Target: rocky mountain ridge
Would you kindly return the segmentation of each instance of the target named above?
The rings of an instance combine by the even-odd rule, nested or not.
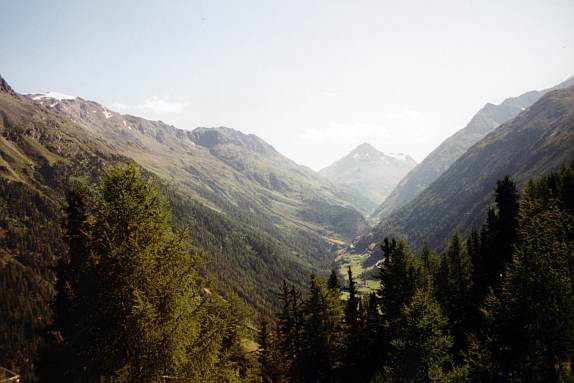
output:
[[[549,91],[565,88],[574,84],[574,76],[549,89],[541,91],[529,91],[517,97],[508,98],[498,105],[488,103],[476,113],[466,126],[447,139],[435,149],[420,163],[409,172],[400,182],[385,201],[372,213],[371,220],[377,222],[409,203],[444,172],[462,155],[473,145],[503,123],[510,121],[533,104]]]

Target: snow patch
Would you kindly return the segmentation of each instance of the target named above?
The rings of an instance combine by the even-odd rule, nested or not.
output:
[[[68,95],[62,93],[49,91],[49,92],[33,94],[32,93],[31,97],[33,100],[50,99],[55,99],[60,101],[65,100],[72,100],[76,98],[76,96],[72,96]]]
[[[405,160],[407,159],[407,155],[403,153],[387,153],[385,152],[384,154],[389,157],[400,160]]]
[[[352,158],[355,159],[368,159],[370,156],[368,152],[366,153],[357,153],[353,154]]]
[[[106,119],[108,119],[112,117],[112,113],[105,109],[104,108],[103,113]]]
[[[125,128],[130,129],[128,130],[132,130],[132,127],[127,124],[125,120],[122,120],[122,122]]]

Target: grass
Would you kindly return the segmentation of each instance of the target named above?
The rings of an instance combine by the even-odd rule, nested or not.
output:
[[[340,274],[345,277],[344,285],[348,285],[347,272],[349,266],[350,266],[356,283],[357,290],[361,293],[365,295],[376,291],[379,287],[379,281],[376,279],[377,271],[375,267],[364,268],[362,264],[366,255],[342,253],[336,258],[336,263]]]

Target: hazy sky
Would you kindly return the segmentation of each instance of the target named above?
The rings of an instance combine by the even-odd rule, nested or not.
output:
[[[0,0],[0,73],[20,93],[52,90],[91,99],[119,111],[161,120],[187,130],[200,126],[226,126],[262,137],[282,153],[317,170],[342,156],[364,140],[383,151],[408,153],[420,161],[444,139],[462,127],[485,102],[497,103],[528,90],[548,88],[574,74],[574,0],[392,1],[331,0],[247,1],[234,0],[158,1],[54,1]]]

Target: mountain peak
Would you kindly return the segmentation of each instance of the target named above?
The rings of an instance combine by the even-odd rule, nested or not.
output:
[[[360,144],[353,150],[356,151],[379,151],[367,142],[364,142]]]
[[[364,213],[369,214],[379,205],[402,178],[417,163],[409,156],[402,153],[383,153],[368,143],[366,142],[356,146],[349,154],[318,172],[347,193],[355,198]]]
[[[353,159],[357,159],[376,158],[380,157],[383,153],[378,150],[370,144],[366,142],[364,142],[353,149],[347,156]]]
[[[354,150],[349,153],[348,157],[358,160],[366,160],[364,159],[377,160],[383,158],[409,162],[416,163],[408,154],[395,152],[382,152],[380,151],[370,144],[365,142],[356,147]]]
[[[238,130],[226,127],[198,127],[192,131],[192,135],[194,142],[209,149],[211,149],[219,145],[229,144],[242,147],[252,151],[267,155],[272,154],[277,154],[276,150],[269,144],[254,134],[246,134]]]
[[[4,79],[0,74],[0,92],[3,92],[8,93],[13,95],[15,93],[8,83],[4,80]]]

